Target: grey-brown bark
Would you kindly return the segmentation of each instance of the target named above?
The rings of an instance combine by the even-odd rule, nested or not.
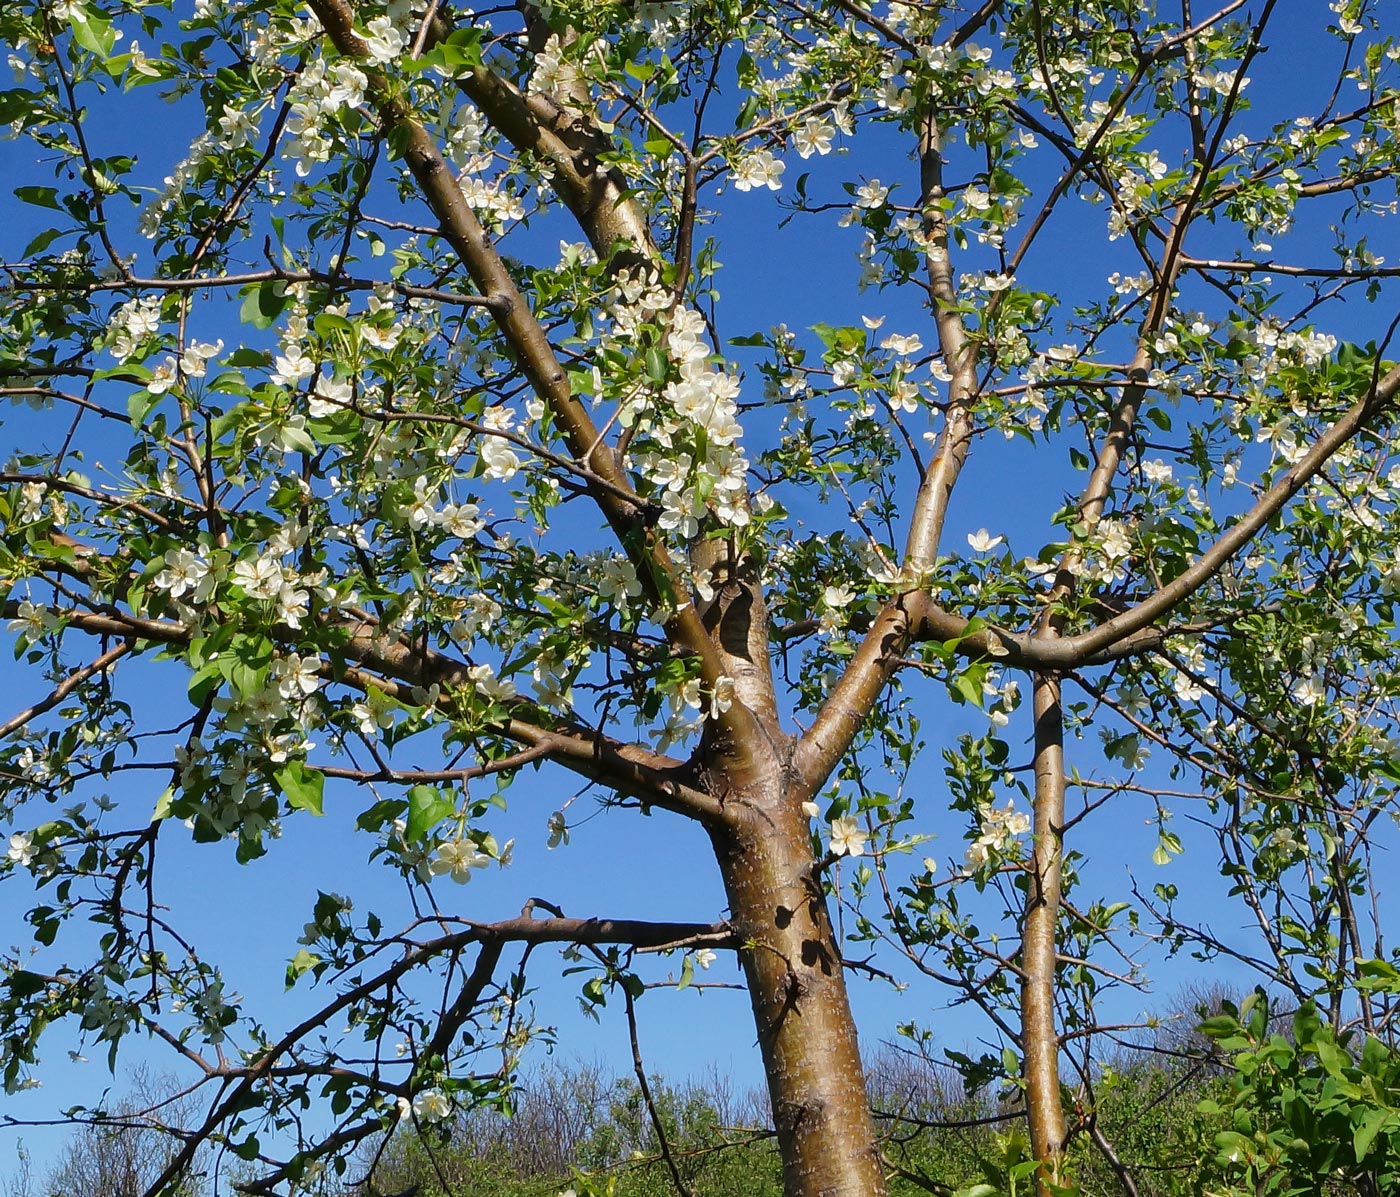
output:
[[[886,1190],[837,943],[810,843],[807,819],[796,802],[772,791],[730,797],[723,826],[710,832],[730,903],[730,921],[738,937],[769,1089],[788,1195],[811,1197],[872,1197]]]

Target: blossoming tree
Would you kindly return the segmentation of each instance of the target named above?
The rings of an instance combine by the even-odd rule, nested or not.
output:
[[[1395,974],[1364,895],[1370,855],[1394,799],[1392,600],[1399,583],[1387,279],[1370,226],[1395,210],[1397,44],[1368,0],[1280,16],[1275,0],[1154,6],[1100,0],[559,2],[472,10],[433,2],[50,0],[4,6],[0,28],[17,80],[0,93],[23,245],[5,246],[0,391],[16,400],[0,505],[5,611],[33,700],[2,725],[8,885],[33,881],[32,939],[6,959],[3,1070],[12,1090],[40,1076],[41,1036],[63,1026],[114,1047],[138,1030],[171,1048],[203,1105],[157,1191],[210,1140],[251,1162],[250,1191],[274,1193],[408,1121],[429,1131],[469,1103],[501,1099],[526,1040],[524,960],[549,943],[591,968],[586,994],[638,1000],[649,952],[737,953],[747,984],[789,1194],[874,1195],[887,1185],[845,985],[851,969],[921,980],[929,1005],[975,1002],[1005,1051],[963,1066],[1020,1088],[1041,1190],[1070,1185],[1067,1147],[1089,1139],[1135,1193],[1133,1173],[1093,1121],[1103,990],[1138,982],[1152,944],[1249,962],[1278,990],[1383,1037]],[[374,867],[401,877],[421,916],[393,933],[337,895],[321,895],[289,970],[329,994],[313,1017],[276,1029],[234,1000],[183,914],[164,911],[157,845],[179,836],[253,863],[288,823],[349,811]],[[495,833],[506,798],[564,853],[571,818],[509,788],[534,772],[581,779],[608,806],[698,822],[712,844],[729,916],[713,926],[559,911],[542,901],[505,922],[474,921],[457,883],[510,857]],[[1187,846],[1167,818],[1189,811],[1257,936],[1210,929],[1169,881],[1088,897],[1092,821],[1145,806],[1156,869]],[[829,309],[812,328],[784,324],[807,266],[788,263],[793,292],[722,301],[720,255],[748,254],[760,234],[784,254],[845,238],[854,260],[800,299]],[[955,825],[964,841],[943,863],[914,846]],[[945,767],[924,760],[924,728],[943,724]]]

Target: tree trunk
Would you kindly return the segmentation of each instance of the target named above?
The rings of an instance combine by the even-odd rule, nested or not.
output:
[[[1035,719],[1035,800],[1032,869],[1027,884],[1022,951],[1022,1046],[1029,1127],[1033,1152],[1040,1165],[1036,1190],[1044,1197],[1058,1184],[1067,1130],[1061,1095],[1058,1062],[1060,1048],[1055,1016],[1057,941],[1063,870],[1062,834],[1065,796],[1062,714],[1059,679],[1042,673],[1034,678],[1033,707]]]
[[[771,801],[730,800],[723,826],[710,829],[736,930],[744,945],[741,952],[770,1093],[787,1197],[880,1197],[886,1189],[837,942],[820,882],[816,877],[807,820],[797,800],[777,792]]]

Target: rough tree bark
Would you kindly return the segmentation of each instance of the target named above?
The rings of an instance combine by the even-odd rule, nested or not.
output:
[[[797,802],[776,783],[733,794],[726,801],[723,823],[710,831],[730,905],[730,921],[738,938],[769,1090],[787,1194],[881,1194],[885,1183],[866,1091],[856,1033],[847,997],[840,952],[811,850],[807,821]]]

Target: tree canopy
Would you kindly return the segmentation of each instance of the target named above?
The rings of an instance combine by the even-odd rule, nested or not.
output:
[[[248,1192],[284,1193],[403,1128],[446,1133],[463,1110],[505,1106],[535,1038],[528,993],[561,970],[635,1029],[636,1007],[731,952],[744,972],[788,1197],[883,1193],[887,1162],[871,1117],[847,977],[918,987],[927,1014],[900,1029],[915,1050],[946,1053],[972,1088],[1001,1084],[1025,1113],[1030,1148],[1004,1184],[1071,1190],[1070,1144],[1091,1142],[1129,1195],[1140,1190],[1094,1112],[1155,965],[1171,954],[1253,970],[1262,995],[1218,1012],[1206,1030],[1249,1064],[1221,1124],[1219,1184],[1252,1194],[1330,1175],[1284,1095],[1305,1079],[1352,1137],[1350,1171],[1383,1188],[1400,1118],[1387,1091],[1397,970],[1372,865],[1397,823],[1395,596],[1400,590],[1394,276],[1374,246],[1396,206],[1398,32],[1382,4],[1124,3],[1108,0],[610,2],[458,5],[340,0],[43,0],[0,10],[14,82],[0,90],[0,128],[13,187],[0,266],[0,393],[12,400],[0,494],[0,578],[17,664],[0,746],[9,892],[25,887],[26,927],[4,961],[0,1070],[10,1091],[43,1081],[45,1050],[149,1040],[189,1073],[184,1122],[152,1192],[167,1191],[210,1144]],[[288,824],[356,829],[342,887],[316,897],[300,941],[266,948],[313,1011],[286,1022],[236,996],[218,965],[218,937],[161,867],[172,841],[260,869]],[[474,917],[475,897],[521,836],[547,841],[567,869],[570,831],[599,804],[608,819],[690,820],[714,848],[712,924],[649,909],[563,909],[546,892],[507,920]],[[979,1009],[986,1051],[940,1038],[941,1008]],[[1255,1051],[1292,1080],[1264,1084]]]

